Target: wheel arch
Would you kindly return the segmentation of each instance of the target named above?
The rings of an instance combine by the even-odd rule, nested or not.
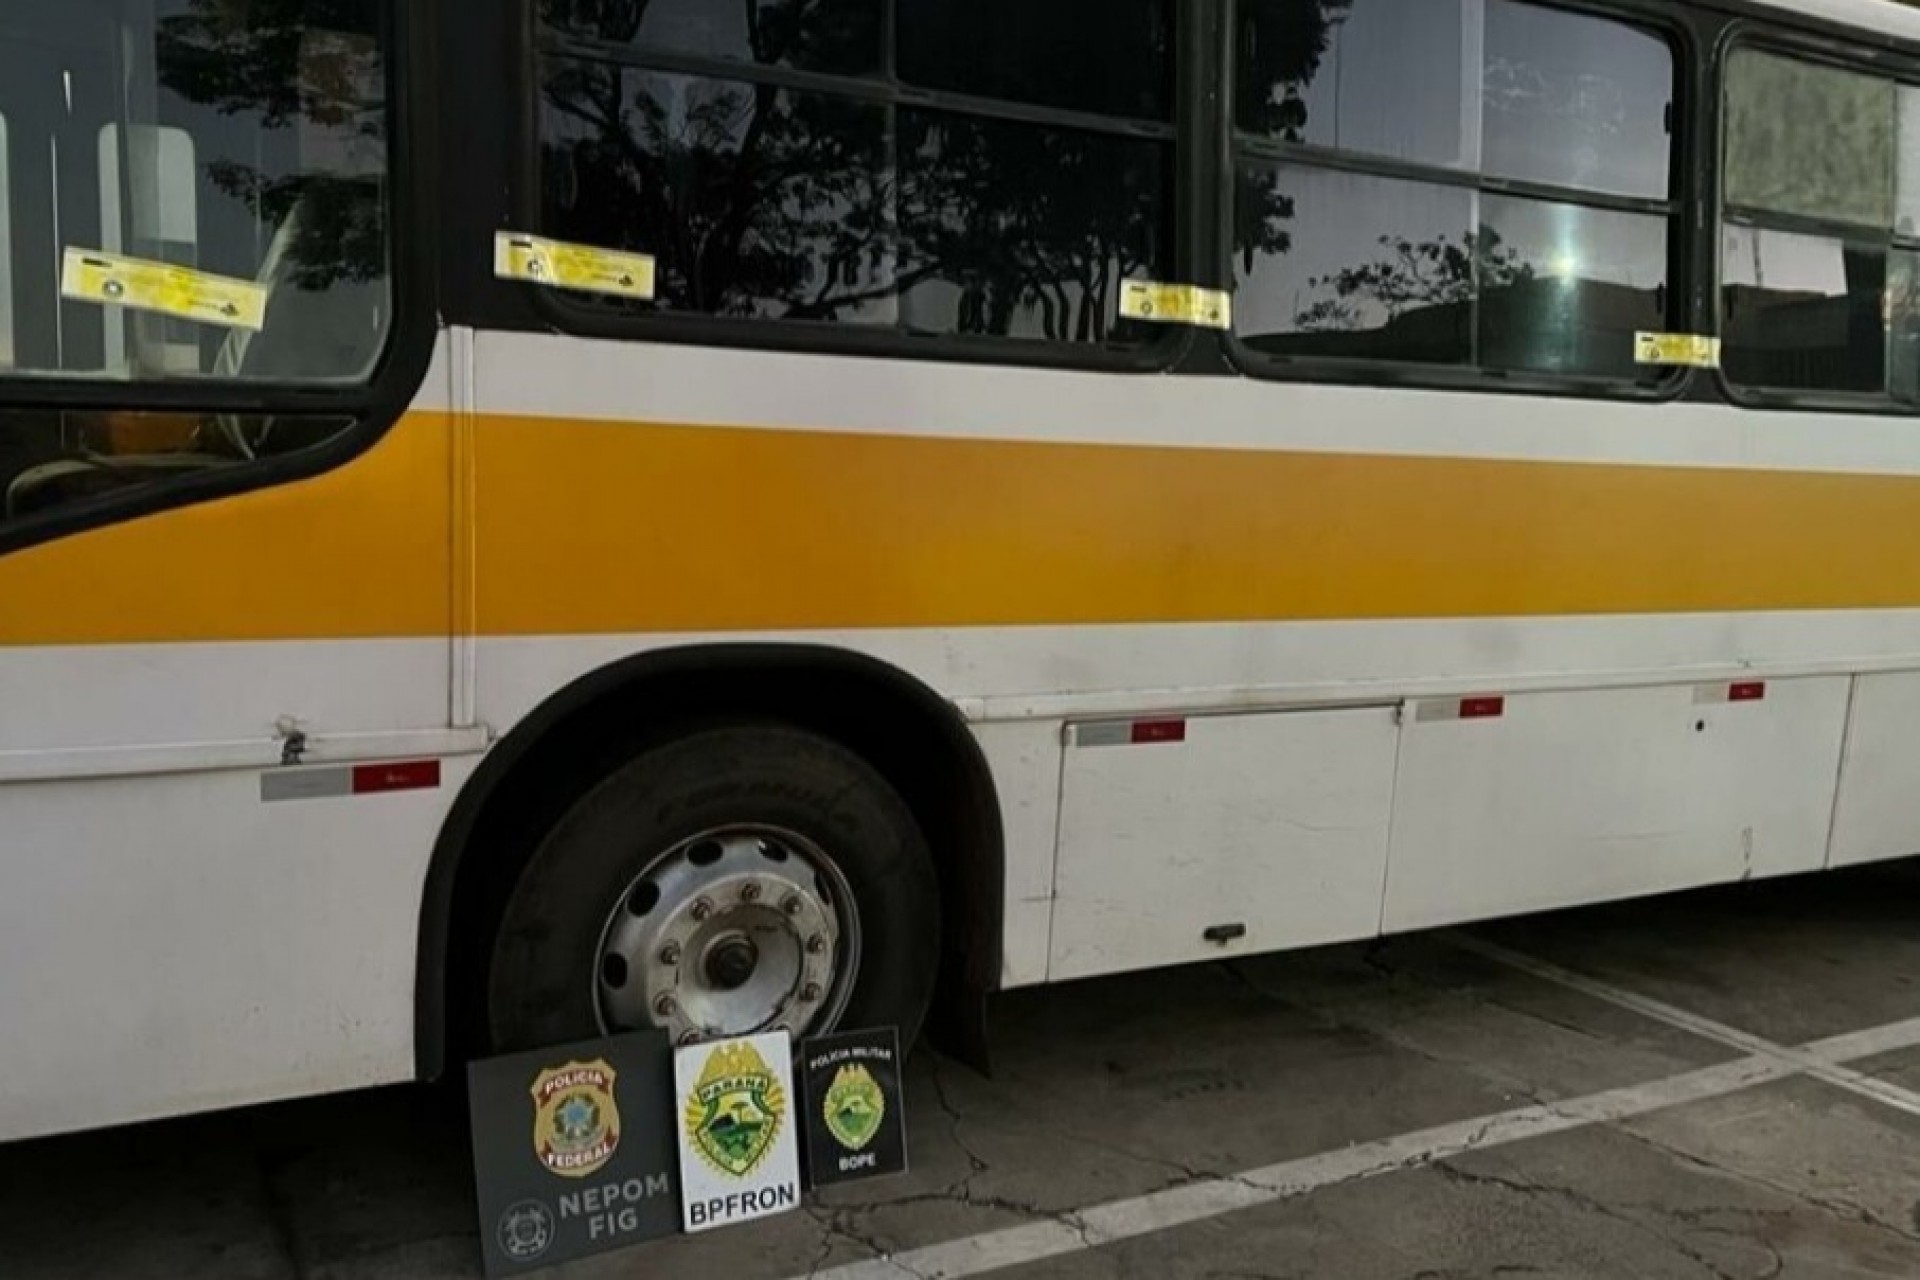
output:
[[[871,655],[819,644],[747,643],[670,647],[631,656],[581,676],[527,714],[495,745],[462,789],[435,843],[426,880],[418,936],[415,1011],[415,1072],[425,1080],[443,1075],[453,1052],[471,1041],[485,966],[475,953],[497,924],[498,911],[540,833],[580,794],[649,741],[671,735],[676,725],[717,716],[754,716],[778,720],[831,737],[862,756],[899,791],[921,824],[939,872],[944,930],[940,999],[992,990],[1000,972],[1004,902],[1004,835],[997,789],[979,743],[956,708],[917,678]]]

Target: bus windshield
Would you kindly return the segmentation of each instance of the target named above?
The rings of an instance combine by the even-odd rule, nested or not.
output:
[[[391,312],[385,0],[13,0],[0,8],[0,376],[146,382],[160,380],[356,383],[369,378],[385,347]]]

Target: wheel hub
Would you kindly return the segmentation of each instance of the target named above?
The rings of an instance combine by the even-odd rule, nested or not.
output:
[[[759,960],[758,950],[750,938],[739,936],[718,941],[709,949],[706,960],[706,976],[710,985],[721,991],[735,991],[746,985],[753,976]]]
[[[596,996],[604,1030],[662,1027],[679,1043],[785,1029],[796,1036],[834,1025],[845,1007],[858,966],[859,935],[849,887],[833,862],[813,844],[790,833],[756,829],[711,833],[683,843],[651,863],[611,912],[602,938]]]

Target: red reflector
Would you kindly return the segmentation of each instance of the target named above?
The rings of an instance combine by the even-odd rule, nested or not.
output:
[[[364,794],[438,788],[441,783],[441,762],[437,760],[361,765],[354,768],[352,774],[352,794]]]
[[[1505,697],[1493,696],[1462,699],[1460,706],[1460,718],[1465,719],[1498,718],[1504,715]]]
[[[1135,745],[1181,743],[1186,740],[1186,722],[1182,720],[1137,721],[1131,725],[1131,742]]]
[[[1731,684],[1728,696],[1732,702],[1752,702],[1764,700],[1766,693],[1766,684],[1762,682],[1744,682]]]

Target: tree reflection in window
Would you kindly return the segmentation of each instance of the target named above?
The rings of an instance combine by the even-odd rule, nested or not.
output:
[[[1044,93],[1026,91],[1040,82],[1008,73],[979,85],[918,42],[900,72],[1002,97],[909,102],[876,71],[879,0],[740,0],[702,5],[546,0],[542,68],[542,229],[562,238],[654,254],[660,265],[655,308],[715,317],[844,324],[907,333],[1091,343],[1131,342],[1149,335],[1116,315],[1120,282],[1170,271],[1171,122],[1088,115],[1084,104],[1167,105],[1172,56],[1164,32],[1157,38],[1159,63],[1126,71],[1088,58],[1052,65]],[[1004,37],[1059,48],[1099,10],[1087,0],[1028,6]],[[903,34],[917,18],[953,22],[949,0],[894,0]],[[831,70],[834,78],[793,81],[761,69]],[[637,304],[583,298],[582,305],[628,310]],[[648,65],[672,53],[673,69]]]
[[[227,116],[250,115],[262,131],[298,131],[309,150],[297,171],[226,156],[209,162],[209,175],[216,189],[245,205],[267,227],[284,227],[298,210],[286,256],[291,278],[301,289],[325,290],[340,282],[384,279],[389,261],[384,184],[386,129],[384,70],[377,45],[378,5],[359,0],[255,0],[243,8],[217,0],[192,0],[188,11],[159,19],[155,45],[160,83],[184,99]]]
[[[1498,232],[1488,229],[1483,239],[1467,232],[1456,244],[1445,234],[1419,245],[1405,238],[1380,236],[1381,258],[1361,266],[1344,268],[1329,277],[1308,277],[1309,290],[1331,293],[1296,314],[1295,323],[1302,332],[1351,332],[1367,326],[1358,299],[1370,299],[1383,308],[1389,325],[1413,309],[1457,307],[1471,304],[1482,289],[1507,289],[1535,279],[1535,267],[1499,240]]]
[[[1244,0],[1239,35],[1235,247],[1237,334],[1252,352],[1274,356],[1444,365],[1648,381],[1658,374],[1634,363],[1635,333],[1662,327],[1666,315],[1674,54],[1662,39],[1625,23],[1512,0]]]
[[[886,110],[875,104],[740,82],[662,74],[599,63],[557,60],[548,64],[545,162],[547,226],[571,240],[643,250],[659,259],[658,296],[667,307],[711,315],[859,320],[875,315],[870,305],[893,297],[897,239],[887,161]]]
[[[127,384],[164,380],[363,386],[376,371],[391,329],[386,32],[391,0],[91,0],[6,6],[0,21],[0,116],[11,156],[0,228],[0,277],[14,321],[0,357],[9,376]],[[293,412],[121,414],[76,410],[16,412],[0,428],[0,526],[213,471],[316,448],[352,427],[350,417]],[[267,295],[264,327],[255,331],[61,295],[61,263],[70,248],[158,261],[257,284]]]

